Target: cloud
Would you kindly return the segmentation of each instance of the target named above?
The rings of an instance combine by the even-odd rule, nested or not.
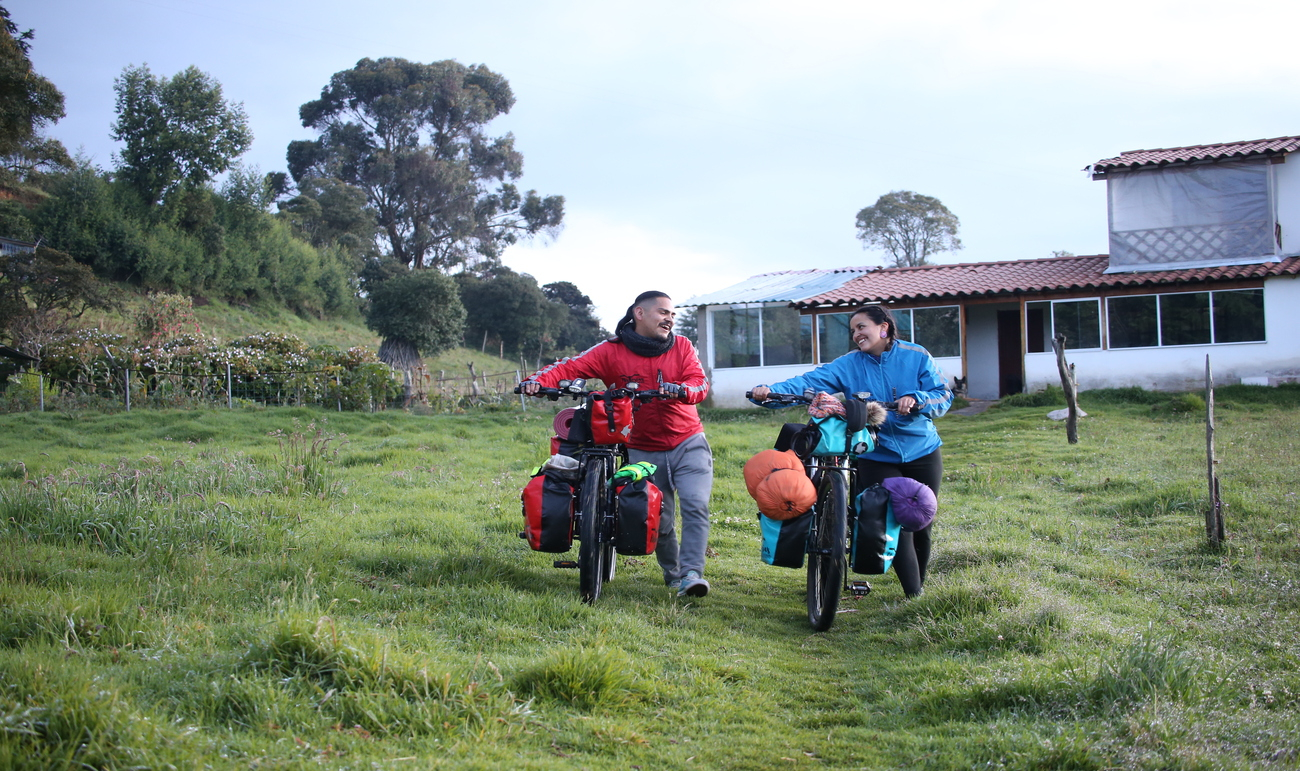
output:
[[[666,292],[676,301],[681,302],[692,296],[719,289],[747,278],[750,274],[742,260],[733,256],[701,251],[683,246],[671,232],[662,230],[651,231],[632,221],[612,219],[606,214],[580,210],[566,212],[566,228],[554,243],[519,244],[508,249],[503,256],[504,263],[518,272],[530,274],[542,285],[557,281],[570,281],[591,298],[596,306],[596,312],[606,329],[612,329],[638,293],[652,289]]]

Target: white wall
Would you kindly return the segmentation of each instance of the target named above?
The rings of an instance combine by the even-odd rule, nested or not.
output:
[[[1278,220],[1282,233],[1282,253],[1288,255],[1300,253],[1300,154],[1288,157],[1287,162],[1270,166],[1274,172]]]
[[[711,393],[713,405],[719,407],[738,407],[750,405],[743,394],[757,385],[770,384],[802,374],[814,368],[812,364],[801,364],[763,367],[720,368],[711,371]]]
[[[1221,385],[1237,384],[1244,378],[1267,378],[1270,385],[1300,379],[1300,336],[1296,319],[1300,314],[1300,278],[1278,277],[1267,280],[1264,286],[1266,335],[1268,342],[1096,351],[1067,351],[1066,360],[1074,364],[1080,390],[1115,387],[1138,386],[1151,390],[1192,390],[1204,387],[1205,357],[1209,355],[1215,383]],[[1026,354],[1027,391],[1033,392],[1060,383],[1054,352]]]

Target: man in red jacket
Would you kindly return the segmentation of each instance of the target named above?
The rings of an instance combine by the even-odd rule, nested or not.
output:
[[[711,588],[703,576],[710,522],[708,508],[713,476],[712,456],[695,406],[707,396],[708,384],[693,344],[672,332],[675,318],[672,301],[664,292],[650,291],[640,294],[615,329],[614,336],[573,357],[564,359],[538,371],[521,385],[523,393],[534,394],[541,387],[556,387],[561,380],[596,377],[612,388],[621,388],[634,381],[644,389],[657,389],[676,395],[673,399],[647,401],[640,406],[627,444],[630,462],[648,461],[658,468],[652,479],[663,495],[659,538],[655,553],[667,585],[677,588],[679,596],[703,597]],[[674,522],[674,508],[681,510],[680,545]]]

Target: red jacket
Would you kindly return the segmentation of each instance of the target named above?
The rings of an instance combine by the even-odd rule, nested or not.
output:
[[[561,360],[540,370],[530,378],[546,387],[557,387],[559,380],[600,378],[608,387],[621,388],[630,382],[638,383],[643,390],[656,389],[660,382],[681,384],[686,388],[685,400],[655,399],[640,404],[627,445],[631,448],[653,452],[670,450],[686,439],[703,431],[695,405],[707,396],[709,386],[694,346],[685,338],[677,334],[673,348],[655,358],[636,355],[620,342],[603,341],[576,356]]]

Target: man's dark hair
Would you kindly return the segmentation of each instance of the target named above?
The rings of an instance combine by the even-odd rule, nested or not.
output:
[[[669,295],[663,292],[654,290],[650,290],[641,293],[628,308],[624,316],[616,325],[613,331],[614,337],[610,339],[616,339],[619,333],[624,327],[635,323],[634,309],[645,301],[660,298],[666,298],[671,299]]]
[[[857,315],[867,315],[873,323],[879,325],[888,324],[888,348],[892,348],[897,339],[897,323],[889,309],[881,305],[872,304],[860,307],[850,314],[850,320]],[[850,335],[852,334],[850,326]]]

